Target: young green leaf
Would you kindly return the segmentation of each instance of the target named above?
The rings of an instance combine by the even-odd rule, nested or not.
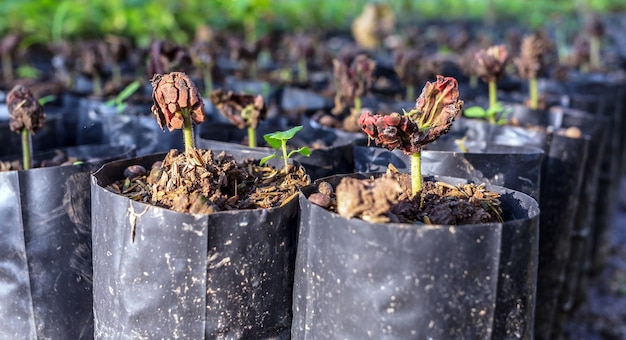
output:
[[[302,147],[296,150],[292,150],[288,155],[288,158],[291,158],[295,153],[300,154],[304,156],[309,157],[311,153],[311,151],[309,148],[305,147]]]
[[[43,106],[44,105],[55,100],[56,100],[56,96],[52,95],[49,95],[39,98],[38,102]]]
[[[292,139],[295,134],[304,128],[301,126],[297,126],[285,131],[279,131],[271,133],[264,135],[265,140],[273,149],[280,150],[282,146],[282,141],[286,141]]]
[[[297,126],[285,131],[280,131],[264,135],[265,141],[275,149],[281,151],[282,155],[273,154],[265,157],[261,159],[260,164],[262,167],[269,159],[276,158],[282,158],[284,162],[284,171],[289,171],[288,159],[293,155],[297,153],[301,154],[305,156],[310,156],[311,151],[306,147],[302,147],[296,150],[292,150],[291,152],[287,153],[287,141],[291,139],[298,132],[304,128],[301,126]]]
[[[501,102],[497,102],[495,105],[487,109],[485,109],[479,106],[468,107],[463,113],[463,115],[469,118],[485,119],[489,120],[492,124],[501,125],[505,125],[508,121],[508,117],[511,113],[511,109],[505,109]]]
[[[271,155],[266,156],[261,159],[259,164],[262,166],[268,161],[271,159],[278,158],[279,156],[275,154],[271,154]]]
[[[141,84],[138,80],[135,80],[127,86],[118,94],[117,99],[120,101],[124,101],[138,90]]]
[[[117,111],[120,112],[125,109],[127,105],[124,101],[127,99],[138,90],[141,84],[140,82],[136,80],[131,83],[122,90],[116,97],[105,102],[105,106],[116,106]]]
[[[23,65],[18,67],[17,72],[18,77],[23,78],[36,79],[40,76],[41,72],[36,68],[27,65]]]
[[[487,111],[483,108],[479,106],[473,106],[465,109],[463,113],[465,117],[474,118],[483,118],[487,117]]]

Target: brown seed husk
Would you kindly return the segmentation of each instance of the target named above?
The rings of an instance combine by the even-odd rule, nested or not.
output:
[[[42,127],[46,116],[42,106],[26,86],[19,84],[14,87],[7,95],[7,104],[10,115],[10,121],[9,123],[11,131],[20,133],[25,129],[34,134]]]
[[[487,190],[485,185],[467,184],[455,186],[441,182],[435,182],[427,181],[423,183],[423,190],[413,198],[409,197],[410,189],[410,175],[390,171],[381,177],[364,179],[343,178],[336,188],[336,205],[328,207],[332,210],[347,218],[358,218],[375,223],[397,222],[404,223],[420,223],[446,225],[455,225],[476,224],[502,221],[499,194]]]
[[[310,180],[303,168],[290,165],[287,172],[268,166],[259,166],[256,160],[245,160],[237,163],[233,156],[223,152],[216,154],[210,150],[197,150],[197,154],[202,160],[204,165],[198,165],[198,162],[190,162],[184,154],[180,154],[175,150],[171,150],[163,160],[161,166],[153,167],[149,174],[113,183],[108,189],[129,198],[186,213],[206,214],[218,211],[241,209],[272,208],[280,206],[295,197],[301,187],[309,184]]]

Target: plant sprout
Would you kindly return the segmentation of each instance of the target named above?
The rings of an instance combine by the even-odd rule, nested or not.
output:
[[[336,92],[334,100],[335,107],[333,108],[332,113],[338,115],[342,113],[346,107],[353,105],[350,116],[355,117],[355,123],[361,113],[362,104],[361,99],[369,90],[372,85],[373,79],[373,73],[377,63],[363,54],[359,54],[354,59],[350,65],[338,59],[333,59],[334,71],[334,80]],[[351,126],[344,124],[344,128],[349,131],[352,130]]]
[[[365,49],[373,50],[378,48],[382,45],[383,39],[395,30],[396,19],[393,11],[389,5],[385,3],[374,2],[365,5],[362,12],[353,22],[351,26],[352,35],[359,46]]]
[[[605,33],[604,25],[600,18],[594,14],[588,14],[586,18],[585,29],[589,37],[589,58],[590,68],[594,70],[599,70],[602,66],[601,57],[600,53],[601,41]]]
[[[9,125],[11,130],[21,134],[23,161],[23,169],[28,171],[32,166],[32,135],[42,127],[45,119],[45,114],[42,106],[35,98],[29,89],[22,85],[16,85],[7,96],[7,104],[10,115],[10,120]]]
[[[335,104],[334,113],[341,113],[346,106],[353,105],[354,111],[360,114],[361,106],[361,97],[367,93],[372,84],[373,72],[377,63],[363,54],[356,56],[350,65],[338,59],[333,59],[334,71],[334,80],[337,93],[334,99]]]
[[[502,103],[496,101],[496,104],[486,109],[480,106],[474,106],[466,108],[463,112],[463,115],[469,118],[486,119],[492,124],[497,125],[505,125],[508,121],[508,117],[511,113],[511,110],[504,109]]]
[[[196,86],[186,73],[178,72],[172,72],[164,75],[159,74],[155,74],[151,80],[153,91],[153,98],[154,104],[151,109],[155,116],[160,127],[164,130],[165,125],[171,131],[182,128],[184,138],[185,152],[188,158],[195,155],[194,141],[193,136],[192,123],[199,124],[203,122],[205,117],[204,105],[202,99]]]
[[[10,82],[14,79],[12,54],[16,51],[20,41],[20,37],[16,34],[7,34],[4,38],[0,40],[0,55],[2,67],[2,74],[5,81]]]
[[[513,61],[517,67],[520,77],[529,81],[529,97],[528,107],[534,110],[539,109],[539,95],[537,79],[538,76],[544,67],[544,55],[550,47],[550,43],[538,34],[532,34],[524,37],[521,45],[520,56]]]
[[[110,62],[112,83],[115,88],[120,88],[122,84],[122,77],[121,64],[128,56],[130,50],[132,49],[130,41],[125,37],[109,34],[105,38],[105,44],[106,52],[109,56]]]
[[[256,79],[258,74],[258,60],[262,50],[263,46],[266,42],[267,38],[262,38],[252,43],[247,42],[235,36],[229,36],[227,42],[230,54],[230,59],[238,63],[246,63],[248,70],[248,77],[251,79]]]
[[[442,135],[448,132],[455,118],[462,108],[464,103],[459,99],[458,84],[455,78],[438,75],[436,82],[427,82],[416,102],[415,108],[402,114],[394,113],[387,115],[373,114],[369,112],[362,113],[359,120],[362,130],[379,145],[391,150],[397,148],[410,155],[411,163],[411,179],[412,195],[414,196],[422,190],[421,159],[421,151],[423,146],[434,141]]]
[[[497,80],[501,78],[504,74],[508,59],[508,52],[505,45],[497,45],[478,51],[475,56],[476,62],[476,74],[484,81],[488,83],[489,101],[489,108],[495,107],[497,100]],[[495,122],[490,120],[490,122],[495,123]]]
[[[90,40],[82,43],[78,62],[80,67],[80,71],[91,78],[93,85],[93,94],[98,97],[102,96],[104,92],[103,81],[103,77],[106,65],[106,60],[108,56],[106,50],[106,46],[104,42],[97,40]]]
[[[408,101],[413,100],[415,93],[415,84],[419,78],[420,60],[422,55],[418,49],[407,48],[398,50],[394,53],[394,68],[399,78],[406,85],[406,100]]]
[[[304,128],[301,126],[296,126],[285,131],[280,131],[271,133],[264,135],[264,139],[273,149],[282,151],[282,156],[275,154],[269,155],[261,159],[260,164],[262,166],[269,160],[275,158],[282,158],[284,161],[284,166],[283,171],[288,171],[288,159],[295,154],[300,154],[307,157],[311,155],[311,150],[305,146],[287,153],[287,142],[294,137],[295,134]]]
[[[218,109],[223,116],[240,129],[246,128],[248,132],[248,139],[249,147],[256,147],[256,129],[260,120],[265,119],[267,111],[264,102],[263,96],[259,95],[255,96],[247,94],[236,94],[231,91],[224,93],[220,88],[212,92],[210,96],[210,100]]]
[[[116,97],[105,102],[105,106],[115,106],[118,113],[120,113],[127,107],[126,100],[127,99],[138,90],[141,84],[137,79],[124,88]]]
[[[302,33],[298,33],[288,37],[286,43],[289,54],[292,60],[296,62],[297,66],[298,81],[305,84],[308,80],[308,71],[307,60],[313,56],[315,42],[312,36]]]
[[[481,49],[474,45],[470,45],[457,57],[457,63],[462,72],[469,77],[469,87],[473,89],[477,88],[478,84],[478,79],[476,63],[476,53]]]
[[[415,48],[402,48],[395,51],[394,56],[394,68],[399,78],[406,87],[406,101],[412,101],[415,97],[415,84],[435,76],[440,73],[441,67],[435,58],[426,56],[417,49]]]
[[[215,48],[210,41],[197,41],[190,47],[190,54],[192,61],[196,67],[200,69],[202,72],[204,83],[204,92],[206,97],[209,97],[213,91],[213,81],[212,74],[215,60],[214,51]]]
[[[48,95],[43,97],[42,97],[38,99],[39,104],[43,106],[50,102],[52,102],[57,99],[55,95]]]
[[[163,74],[177,70],[185,70],[190,68],[191,64],[191,59],[187,48],[182,46],[176,45],[169,41],[159,40],[155,40],[150,44],[149,60],[147,70],[150,74]]]
[[[26,65],[22,65],[17,68],[17,75],[19,78],[36,79],[40,77],[41,73],[38,69],[32,66]]]

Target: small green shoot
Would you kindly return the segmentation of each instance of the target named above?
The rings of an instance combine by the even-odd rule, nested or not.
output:
[[[49,95],[42,97],[38,99],[38,101],[42,106],[46,104],[55,100],[56,100],[56,96],[52,95]]]
[[[474,106],[466,108],[463,113],[467,118],[487,119],[491,124],[500,125],[505,125],[508,121],[508,117],[511,113],[510,110],[505,110],[502,104],[499,102],[487,109],[479,106]]]
[[[454,142],[461,151],[461,152],[466,153],[468,152],[468,150],[465,144],[467,140],[467,135],[462,138],[458,139],[455,139]]]
[[[17,74],[19,78],[38,79],[41,73],[37,68],[31,66],[25,65],[17,67]]]
[[[105,102],[105,105],[111,107],[115,106],[118,114],[123,112],[127,105],[125,101],[138,90],[141,84],[137,79],[124,88],[116,97]]]
[[[293,150],[287,153],[287,142],[294,137],[296,133],[304,128],[301,126],[297,126],[285,131],[280,131],[267,134],[263,135],[265,140],[273,149],[282,151],[282,156],[277,155],[276,153],[262,158],[259,165],[263,166],[268,160],[275,158],[283,158],[284,162],[284,166],[283,170],[288,172],[288,159],[295,154],[300,154],[304,156],[309,157],[311,153],[310,149],[306,147],[302,147],[296,150]]]

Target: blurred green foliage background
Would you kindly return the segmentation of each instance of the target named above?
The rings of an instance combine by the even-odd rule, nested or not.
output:
[[[218,30],[254,30],[258,36],[274,29],[287,30],[314,30],[321,27],[327,29],[346,30],[365,4],[373,1],[386,2],[394,9],[399,23],[439,20],[471,19],[480,20],[516,20],[531,27],[538,27],[558,16],[575,16],[586,11],[594,11],[604,13],[626,10],[626,1],[622,0],[391,0],[357,0],[349,1],[327,0],[181,0],[175,1],[165,0],[6,0],[0,3],[0,36],[10,31],[21,33],[25,38],[22,44],[80,38],[100,37],[106,34],[117,34],[133,37],[138,45],[144,45],[154,38],[170,39],[178,43],[186,43],[192,39],[196,26],[204,24]]]

